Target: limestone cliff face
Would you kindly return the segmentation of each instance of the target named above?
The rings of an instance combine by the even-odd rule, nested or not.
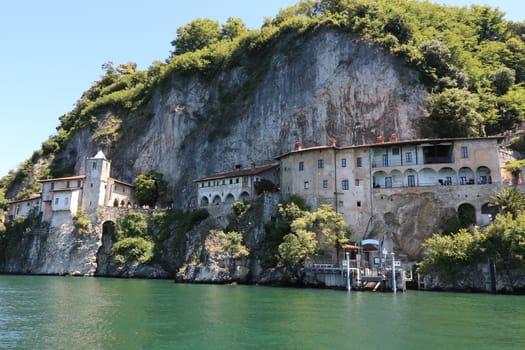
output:
[[[104,150],[112,162],[113,177],[131,180],[138,174],[152,169],[162,172],[170,184],[169,200],[181,208],[195,205],[196,190],[190,180],[203,176],[232,169],[237,164],[249,165],[253,161],[262,161],[291,150],[295,142],[299,141],[306,145],[328,144],[330,138],[336,138],[339,145],[347,145],[374,142],[377,135],[388,135],[395,131],[402,140],[418,136],[414,122],[421,118],[425,89],[418,81],[418,73],[379,48],[345,33],[326,29],[303,36],[280,40],[258,65],[239,65],[210,77],[173,75],[168,87],[158,91],[143,115],[151,116],[145,121],[139,121],[140,126],[123,124],[122,138]],[[91,133],[78,133],[67,150],[79,159],[76,169],[80,170],[84,157],[94,154],[97,146],[91,140]],[[134,116],[120,116],[131,121]]]

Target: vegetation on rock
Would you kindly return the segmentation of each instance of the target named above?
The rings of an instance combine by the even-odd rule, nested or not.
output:
[[[508,187],[497,194],[493,200],[493,205],[500,207],[501,213],[497,215],[492,223],[482,229],[473,226],[470,230],[462,229],[450,235],[435,234],[422,245],[428,250],[427,256],[418,264],[418,270],[425,273],[437,273],[443,281],[452,283],[461,279],[463,274],[468,267],[480,263],[485,263],[490,259],[495,262],[498,271],[502,272],[507,279],[512,282],[525,271],[525,200],[522,192],[514,188]]]
[[[135,180],[136,187],[135,190],[135,195],[140,205],[147,205],[153,207],[158,201],[165,193],[167,188],[167,184],[163,179],[163,175],[160,173],[151,171],[144,174],[140,174]]]

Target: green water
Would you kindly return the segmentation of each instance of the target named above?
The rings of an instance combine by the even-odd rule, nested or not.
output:
[[[525,297],[417,292],[390,294],[320,290],[273,288],[250,286],[184,285],[166,281],[57,277],[18,276],[0,276],[0,349],[525,349]]]

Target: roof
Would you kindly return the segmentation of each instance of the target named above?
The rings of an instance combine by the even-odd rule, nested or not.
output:
[[[41,199],[41,195],[39,194],[40,195],[36,195],[29,198],[16,200],[10,201],[9,200],[8,204],[14,204],[23,202],[27,202]]]
[[[338,150],[353,149],[366,148],[370,148],[399,145],[431,143],[432,144],[447,142],[462,141],[492,140],[501,140],[505,137],[501,136],[489,136],[485,137],[465,137],[451,138],[429,139],[416,139],[406,140],[388,141],[380,142],[369,144],[357,145],[343,146],[339,147],[335,146],[317,146],[302,148],[295,150],[289,152],[278,156],[274,159],[280,159],[284,157],[295,153],[308,152],[318,150],[331,149]]]
[[[97,159],[103,159],[107,160],[106,156],[105,155],[102,150],[99,150],[95,156],[92,158]]]
[[[117,183],[128,186],[129,187],[137,187],[134,185],[120,180],[113,178],[109,178],[112,180]]]
[[[56,178],[39,180],[39,182],[43,183],[46,182],[63,181],[74,180],[81,180],[85,178],[85,175],[79,175],[77,176],[66,177],[60,178]]]
[[[279,167],[279,164],[271,164],[265,166],[252,168],[248,169],[239,170],[231,172],[221,173],[206,177],[193,180],[193,182],[209,181],[212,180],[223,179],[232,177],[249,176],[256,175]]]

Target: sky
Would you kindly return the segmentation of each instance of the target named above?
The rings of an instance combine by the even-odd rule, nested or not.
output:
[[[69,0],[11,0],[0,2],[0,177],[6,175],[10,169],[15,169],[56,132],[60,116],[72,110],[83,92],[103,75],[102,64],[112,61],[115,66],[121,63],[136,62],[139,70],[146,70],[155,60],[162,61],[169,57],[172,47],[170,43],[176,36],[176,29],[198,18],[210,18],[224,24],[229,17],[241,18],[250,29],[260,28],[265,17],[273,17],[282,9],[294,4],[300,0],[108,0],[73,1]],[[432,2],[458,6],[477,4],[497,7],[507,14],[506,18],[515,21],[525,21],[525,3],[520,0],[436,0]]]

